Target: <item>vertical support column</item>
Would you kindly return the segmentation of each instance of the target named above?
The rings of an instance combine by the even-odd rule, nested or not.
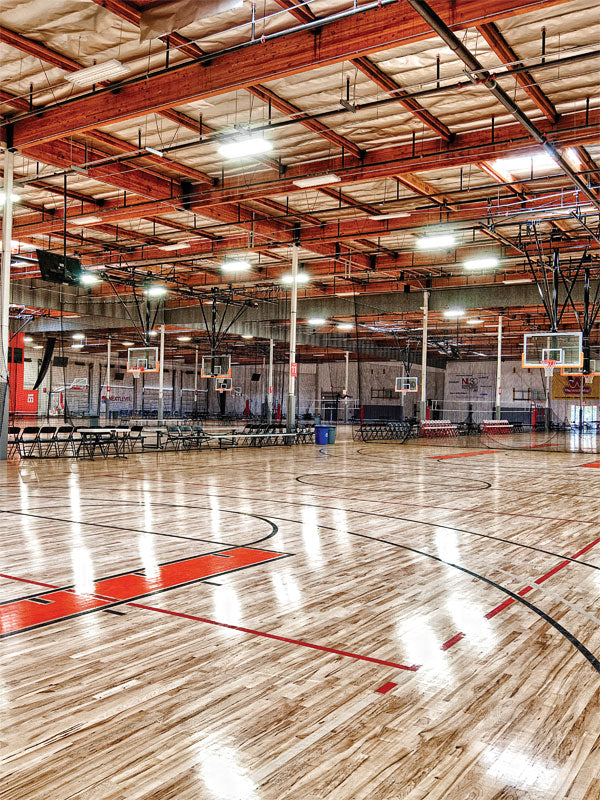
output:
[[[500,419],[501,413],[501,368],[502,346],[503,316],[499,314],[498,323],[497,354],[496,388],[495,407],[495,412],[494,416],[496,420]]]
[[[198,344],[195,347],[195,356],[194,379],[194,417],[197,418],[198,416]]]
[[[110,421],[110,393],[111,389],[110,385],[111,381],[111,339],[109,336],[107,344],[107,359],[106,382],[106,391],[105,414],[106,422],[109,423]]]
[[[296,377],[292,373],[297,370],[296,359],[296,334],[297,312],[297,283],[298,261],[298,248],[295,243],[292,247],[292,279],[291,298],[290,317],[289,364],[288,387],[287,418],[287,432],[294,432],[296,427],[296,395],[295,391],[296,383]]]
[[[349,352],[345,350],[345,368],[344,391],[344,395],[345,409],[344,418],[345,424],[348,424],[348,405],[349,399],[348,395],[349,391]]]
[[[160,334],[159,365],[159,386],[158,409],[158,424],[161,425],[164,423],[164,337],[165,327],[162,323],[159,328]]]
[[[272,421],[274,392],[273,381],[273,366],[274,346],[274,342],[273,338],[270,338],[269,343],[269,356],[268,379],[268,393],[267,397],[268,419],[269,425]]]
[[[426,415],[427,389],[427,353],[428,331],[428,317],[429,291],[424,291],[423,296],[423,325],[422,348],[421,371],[421,391],[420,414],[420,419],[425,421]]]
[[[0,460],[6,460],[8,447],[9,403],[9,370],[8,365],[9,343],[10,272],[13,213],[12,201],[13,187],[14,154],[8,147],[5,151],[3,189],[5,198],[4,203],[2,238],[2,250],[0,298],[0,407],[2,411],[0,422]]]

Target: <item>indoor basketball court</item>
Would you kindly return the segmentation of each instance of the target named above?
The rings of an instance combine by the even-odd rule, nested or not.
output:
[[[169,0],[19,0],[0,7],[1,292],[0,317],[0,800],[600,800],[600,532],[600,110],[598,99],[600,16],[593,0],[307,2],[222,0],[216,4]]]

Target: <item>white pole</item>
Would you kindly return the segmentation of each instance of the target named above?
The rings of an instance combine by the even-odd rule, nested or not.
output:
[[[421,391],[420,414],[420,419],[424,420],[426,416],[427,386],[427,353],[428,331],[428,312],[429,292],[424,290],[423,297],[423,324],[422,347],[421,374]]]
[[[196,344],[195,349],[195,357],[194,380],[194,417],[196,417],[198,413],[198,347]]]
[[[499,315],[498,322],[497,356],[496,388],[495,411],[495,419],[500,419],[501,413],[501,371],[502,343],[503,321],[502,315]]]
[[[296,401],[295,393],[296,377],[292,372],[297,370],[296,357],[296,333],[297,311],[297,283],[298,261],[298,247],[294,244],[292,247],[292,278],[290,322],[289,374],[288,383],[287,424],[287,431],[291,432],[295,431]]]
[[[273,338],[270,338],[269,343],[269,356],[268,379],[268,394],[267,398],[268,416],[268,423],[272,422],[274,392],[273,381],[273,366],[274,346],[274,342]]]
[[[162,425],[164,421],[164,337],[165,327],[162,323],[159,328],[160,332],[160,342],[159,365],[159,386],[158,409],[158,424]]]
[[[0,421],[0,460],[6,460],[8,447],[9,401],[9,372],[8,368],[9,332],[10,274],[12,229],[13,217],[13,206],[12,202],[13,186],[14,154],[8,147],[5,152],[3,189],[4,193],[4,205],[2,239],[2,250],[0,300],[0,391],[3,395],[2,414]]]
[[[348,405],[349,399],[348,395],[349,391],[349,351],[345,351],[345,369],[344,392],[345,412],[344,416],[346,425],[348,422]]]
[[[110,385],[111,379],[111,339],[109,336],[107,344],[107,360],[106,383],[106,397],[105,410],[106,422],[110,424],[110,393],[111,389]]]

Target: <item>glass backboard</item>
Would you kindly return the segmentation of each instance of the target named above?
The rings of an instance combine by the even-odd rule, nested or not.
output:
[[[524,335],[522,362],[523,368],[541,368],[545,366],[544,362],[553,361],[557,367],[568,367],[579,368],[583,367],[582,338],[582,332],[548,332],[546,333],[532,333]]]

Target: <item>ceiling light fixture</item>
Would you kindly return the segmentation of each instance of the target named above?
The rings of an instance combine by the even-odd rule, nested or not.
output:
[[[95,64],[89,67],[80,69],[66,75],[65,79],[69,82],[77,86],[84,87],[90,86],[103,81],[108,81],[123,77],[130,72],[129,68],[116,59],[111,59],[100,64]]]
[[[512,175],[529,172],[532,170],[557,169],[556,161],[545,152],[541,152],[528,155],[496,160],[493,164],[494,167],[504,174]]]
[[[33,337],[29,336],[25,336],[23,341],[26,343],[32,343],[33,341]]]
[[[504,279],[503,282],[505,284],[525,284],[530,283],[534,280],[531,278],[517,278],[513,279]]]
[[[248,340],[250,340],[254,338],[254,336],[253,335],[249,333],[246,333],[241,335],[241,338]]]
[[[147,335],[150,337],[156,337],[158,334],[158,332],[154,330],[150,330]]]
[[[35,349],[43,349],[43,345],[32,345],[32,348]]]
[[[348,331],[353,329],[354,327],[355,326],[351,323],[340,323],[337,325],[337,329],[343,331]]]
[[[71,349],[81,350],[84,346],[83,343],[74,343],[71,345]]]
[[[84,216],[72,218],[71,220],[67,220],[67,223],[76,223],[84,225],[91,224],[96,224],[94,223],[102,222],[102,218],[98,216],[92,215]]]
[[[85,334],[83,333],[76,333],[72,335],[72,338],[75,340],[84,340],[85,338]]]
[[[370,215],[368,219],[375,221],[380,221],[398,218],[405,218],[411,216],[410,212],[391,212],[375,215]]]
[[[191,337],[189,336],[178,336],[177,339],[178,341],[183,342],[189,342],[191,341]]]
[[[20,196],[17,194],[11,192],[11,202],[14,203],[18,203],[20,200]],[[4,205],[6,197],[6,193],[3,191],[1,192],[0,193],[0,205]]]
[[[448,309],[444,311],[444,317],[449,318],[457,318],[461,317],[465,315],[464,309]]]
[[[92,286],[100,282],[100,278],[96,275],[92,273],[88,272],[82,272],[79,279],[81,284],[85,286]]]
[[[163,297],[167,294],[167,290],[165,286],[157,284],[149,286],[145,290],[145,294],[149,297],[158,298]]]
[[[307,273],[303,272],[298,272],[296,278],[296,284],[304,284],[310,281],[310,277]],[[281,281],[285,284],[289,285],[293,284],[293,274],[288,273],[281,276]]]
[[[316,327],[321,326],[327,324],[327,320],[325,318],[317,317],[313,317],[315,318],[311,318],[307,319],[307,324],[313,326],[311,327]]]
[[[249,262],[245,260],[229,260],[231,261],[226,261],[221,264],[221,271],[231,273],[248,270],[252,266]]]
[[[472,259],[464,262],[464,267],[469,270],[486,269],[491,269],[497,267],[499,263],[498,257],[493,256]]]
[[[476,325],[483,324],[483,320],[478,318],[469,318],[465,320],[466,324],[472,325]]]
[[[121,342],[122,346],[129,347],[130,347],[134,346],[134,342],[130,341],[125,341]]]
[[[294,185],[300,188],[309,188],[321,186],[340,182],[341,180],[339,176],[333,173],[318,175],[310,177],[296,179],[292,181]]]
[[[224,158],[233,159],[243,158],[261,154],[268,152],[272,149],[272,145],[270,141],[260,136],[248,135],[223,142],[218,147],[218,151]]]
[[[441,233],[437,234],[426,235],[418,239],[416,244],[418,248],[423,250],[428,249],[442,249],[452,247],[455,243],[455,238],[453,234],[449,233]]]
[[[188,243],[174,243],[170,244],[164,245],[158,247],[159,250],[164,251],[175,251],[181,249],[186,249],[192,246]]]
[[[164,157],[164,153],[160,150],[149,146],[145,146],[144,149],[148,152],[155,155],[160,157]]]

